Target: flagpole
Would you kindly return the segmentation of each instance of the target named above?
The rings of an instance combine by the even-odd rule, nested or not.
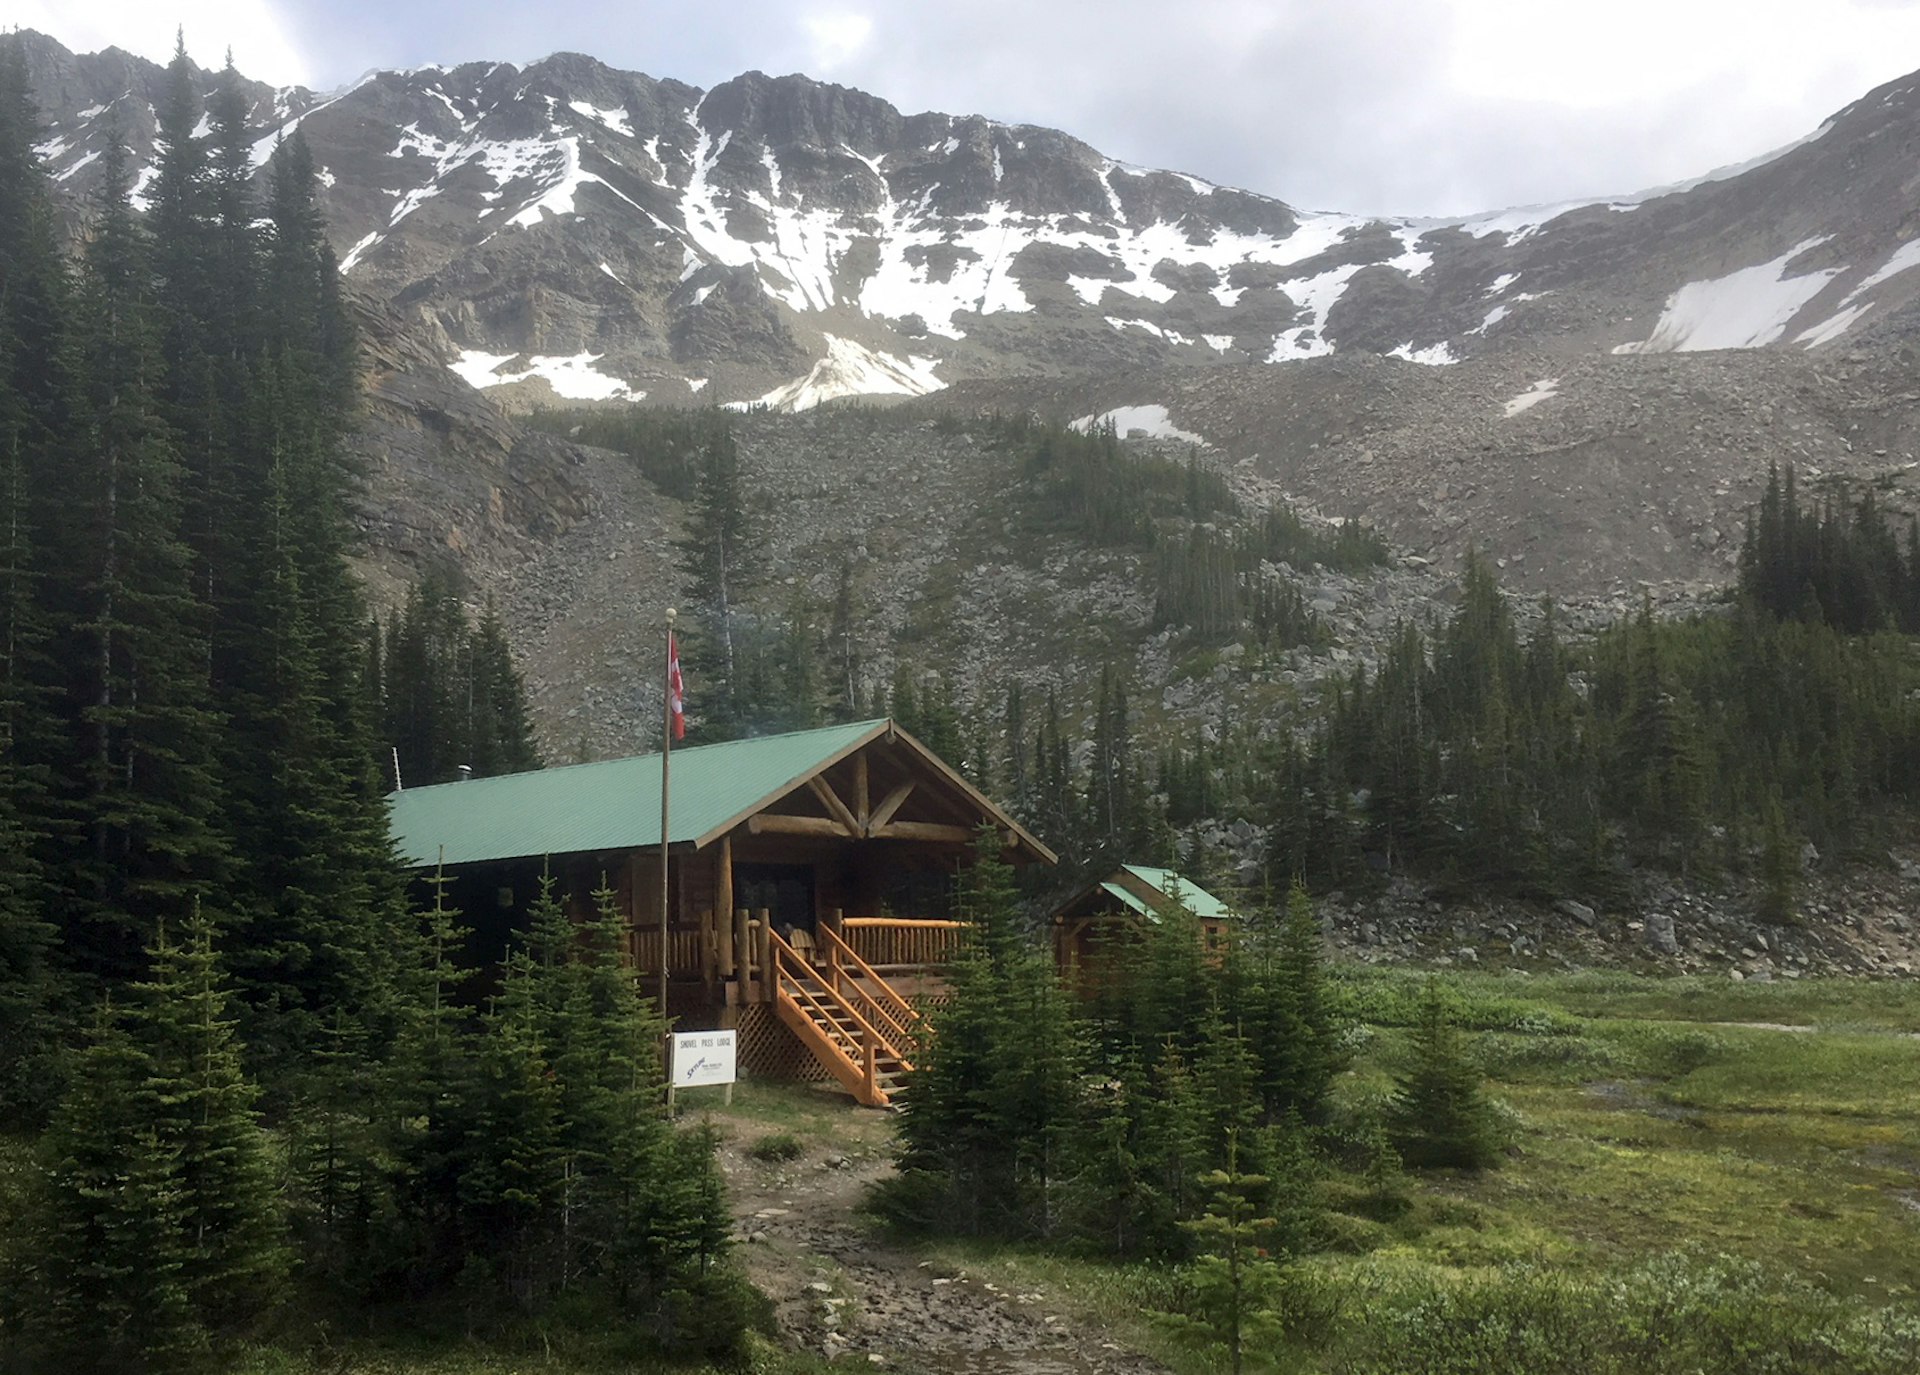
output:
[[[667,1025],[669,948],[669,772],[674,720],[673,704],[672,667],[674,654],[673,627],[678,613],[670,606],[667,610],[666,665],[663,680],[663,737],[660,817],[661,821],[660,848],[660,880],[661,884],[660,931],[659,1008],[663,1023]]]

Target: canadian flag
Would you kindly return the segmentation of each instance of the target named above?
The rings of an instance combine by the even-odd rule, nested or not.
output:
[[[684,684],[676,638],[670,630],[668,636],[668,652],[666,704],[671,723],[672,737],[676,740],[684,739],[685,733],[684,696]]]

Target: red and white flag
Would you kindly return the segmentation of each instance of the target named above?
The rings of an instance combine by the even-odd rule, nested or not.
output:
[[[670,719],[672,736],[676,740],[684,739],[685,733],[684,698],[684,684],[676,638],[670,630],[668,636],[668,655],[666,704]]]

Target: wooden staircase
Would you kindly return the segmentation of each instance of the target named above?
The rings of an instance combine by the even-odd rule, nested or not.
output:
[[[910,1056],[917,1052],[927,1027],[920,1013],[834,931],[823,924],[818,932],[820,962],[810,963],[776,932],[768,932],[770,980],[777,1017],[794,1032],[838,1082],[866,1107],[890,1107],[912,1068]]]

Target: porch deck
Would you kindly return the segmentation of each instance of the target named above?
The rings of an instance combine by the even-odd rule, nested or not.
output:
[[[701,912],[698,927],[668,930],[669,980],[711,984],[736,983],[743,987],[735,1003],[772,1001],[771,991],[762,987],[773,964],[771,940],[779,933],[767,908],[754,912],[737,908],[730,923],[716,922],[711,910]],[[969,924],[951,920],[845,915],[836,909],[821,916],[816,930],[838,936],[842,946],[882,978],[936,978],[940,966],[960,952]],[[661,931],[638,925],[629,931],[629,955],[633,968],[648,980],[659,977]],[[799,960],[825,966],[835,953],[822,935],[798,927],[783,937]]]
[[[769,910],[735,909],[732,922],[717,922],[712,911],[702,912],[699,929],[667,931],[669,996],[675,983],[685,989],[686,1000],[702,1002],[726,1025],[750,1024],[763,1041],[783,1028],[817,1064],[865,1106],[890,1107],[925,1039],[926,1023],[917,1002],[944,991],[941,967],[961,950],[969,925],[955,920],[849,917],[837,910],[824,914],[814,928],[792,927],[782,934]],[[661,943],[659,930],[632,929],[628,955],[643,981],[659,978]]]

